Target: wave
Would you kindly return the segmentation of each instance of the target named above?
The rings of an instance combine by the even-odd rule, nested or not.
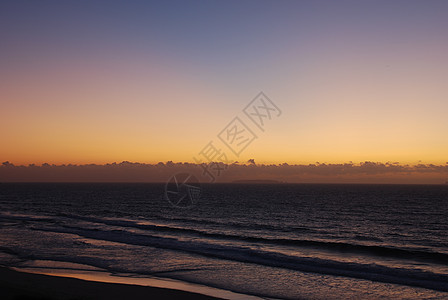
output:
[[[300,257],[254,249],[247,247],[211,244],[200,241],[183,241],[172,238],[145,235],[116,230],[112,231],[105,231],[97,229],[88,229],[71,226],[65,226],[56,228],[33,228],[36,230],[79,235],[86,238],[109,241],[141,246],[147,246],[186,252],[203,256],[247,263],[253,263],[273,267],[277,267],[300,271],[371,280],[374,281],[420,287],[441,291],[448,292],[448,275],[440,274],[416,269],[398,268],[369,264],[364,264],[348,262],[340,262],[319,258]]]
[[[283,226],[279,226],[262,223],[258,223],[254,221],[249,224],[242,222],[237,222],[228,220],[222,221],[212,220],[206,219],[190,218],[186,218],[168,217],[159,215],[155,218],[162,220],[186,223],[190,223],[202,225],[206,224],[209,225],[216,225],[229,227],[239,229],[243,228],[247,229],[258,230],[262,231],[267,230],[282,232],[319,232],[319,230],[314,229],[301,226],[289,226],[287,227]]]
[[[134,228],[146,231],[187,234],[195,236],[220,240],[239,241],[251,243],[259,243],[271,245],[290,246],[311,248],[320,250],[369,255],[383,257],[405,259],[428,262],[445,265],[448,265],[448,254],[426,250],[414,249],[407,249],[381,245],[366,245],[343,242],[315,240],[301,239],[273,238],[218,232],[209,232],[197,229],[157,224],[142,224],[137,221],[129,220],[101,218],[68,214],[60,214],[61,217],[86,221],[101,224],[126,228]],[[6,215],[0,215],[0,218],[4,217],[27,221],[37,221],[41,222],[46,221],[55,224],[61,221],[47,217],[17,215],[19,216]]]
[[[92,222],[115,226],[129,227],[146,230],[161,232],[186,233],[208,238],[228,240],[235,240],[254,243],[260,243],[286,246],[309,247],[325,250],[352,253],[372,255],[386,257],[424,261],[441,264],[448,264],[448,254],[431,251],[427,251],[416,249],[405,249],[388,246],[372,245],[365,245],[341,242],[324,241],[314,240],[305,240],[281,238],[271,238],[255,236],[231,234],[232,233],[216,233],[191,228],[175,227],[166,225],[140,224],[134,221],[128,220],[114,220],[91,217],[79,216],[70,215],[72,218],[76,218]]]

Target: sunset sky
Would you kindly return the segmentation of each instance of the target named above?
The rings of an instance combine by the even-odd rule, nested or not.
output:
[[[193,158],[212,139],[223,150],[227,150],[216,136],[238,115],[258,137],[239,157],[228,155],[231,160],[246,161],[251,158],[260,163],[337,163],[361,161],[446,164],[448,156],[448,1],[408,1],[60,1],[1,1],[0,9],[0,160],[18,164],[37,164],[100,163],[128,161],[147,163],[172,160],[193,162]],[[241,111],[261,90],[281,109],[281,115],[271,120],[263,133]]]

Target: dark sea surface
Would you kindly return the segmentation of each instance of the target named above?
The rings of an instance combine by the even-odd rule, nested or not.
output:
[[[154,276],[178,279],[258,296],[286,299],[448,299],[448,185],[343,185],[261,184],[203,184],[201,198],[196,205],[186,208],[174,208],[164,197],[164,184],[70,183],[1,183],[0,188],[0,264],[15,267],[51,264],[55,261],[91,266],[126,276]]]

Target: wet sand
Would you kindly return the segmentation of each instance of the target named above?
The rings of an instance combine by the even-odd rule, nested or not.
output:
[[[6,268],[0,266],[0,287],[2,299],[29,300],[73,299],[200,299],[220,299],[213,297],[190,292],[171,289],[136,285],[90,281],[78,279],[20,272]]]

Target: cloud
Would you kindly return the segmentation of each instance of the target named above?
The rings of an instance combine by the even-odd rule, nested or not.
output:
[[[72,165],[51,165],[46,163],[39,166],[33,164],[26,166],[16,166],[8,162],[0,164],[0,182],[165,182],[174,174],[184,172],[194,174],[201,182],[209,182],[214,175],[216,182],[231,182],[237,180],[274,180],[292,183],[409,183],[438,184],[445,183],[448,178],[448,165],[421,164],[413,165],[403,165],[396,162],[390,163],[372,162],[368,161],[357,164],[352,163],[334,164],[319,163],[303,165],[277,164],[254,164],[251,160],[246,164],[233,163],[228,165],[223,163],[201,164],[173,162],[150,164],[124,161],[120,163]]]

